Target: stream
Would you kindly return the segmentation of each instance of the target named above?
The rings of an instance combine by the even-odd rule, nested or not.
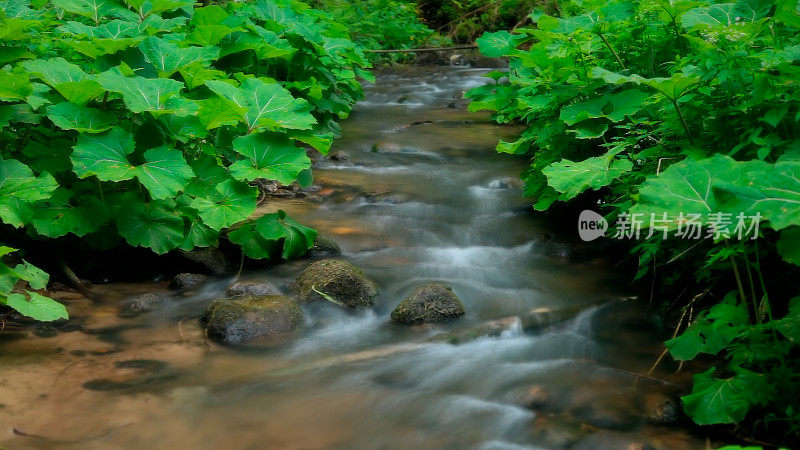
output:
[[[327,303],[304,307],[306,322],[301,332],[273,342],[231,347],[205,340],[197,319],[211,301],[222,296],[232,277],[215,278],[192,295],[176,295],[153,311],[130,319],[118,316],[129,297],[146,292],[167,292],[167,281],[133,284],[116,283],[94,286],[103,299],[99,305],[75,297],[67,301],[76,326],[19,338],[0,334],[0,448],[134,448],[341,449],[450,448],[454,449],[583,448],[705,448],[705,439],[679,423],[666,425],[651,417],[661,404],[678,393],[688,376],[674,373],[675,367],[662,363],[645,380],[634,375],[647,373],[662,351],[663,325],[638,302],[627,301],[628,279],[601,255],[576,254],[576,230],[558,227],[531,213],[515,181],[527,163],[526,159],[495,153],[497,139],[513,140],[521,128],[495,125],[486,114],[469,114],[460,93],[487,82],[486,69],[463,67],[414,68],[379,71],[376,85],[365,85],[366,97],[342,125],[343,135],[331,149],[348,153],[348,161],[319,160],[313,172],[321,188],[312,199],[278,199],[267,202],[258,213],[279,210],[333,238],[342,247],[343,258],[362,268],[381,288],[373,309],[351,313]],[[416,287],[430,281],[447,283],[463,302],[467,316],[444,324],[406,327],[390,323],[391,310]],[[288,285],[310,260],[297,260],[265,269],[245,271],[241,279],[270,281],[288,293]],[[524,331],[517,317],[537,308],[580,311],[567,320]],[[445,337],[492,322],[502,324],[501,330],[454,343]]]

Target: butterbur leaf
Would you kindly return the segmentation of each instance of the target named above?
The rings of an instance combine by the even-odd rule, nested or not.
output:
[[[716,191],[725,210],[735,212],[742,212],[751,217],[759,213],[777,231],[793,225],[800,225],[800,161],[784,161],[771,164],[757,160],[753,160],[738,164],[740,171],[730,177],[721,177],[722,180],[736,180],[736,182],[720,182],[715,185]]]
[[[507,56],[514,52],[518,43],[518,38],[507,31],[502,31],[485,33],[475,41],[479,46],[480,52],[489,57],[500,57]]]
[[[116,2],[112,0],[53,0],[54,5],[70,13],[76,14],[90,19],[97,23],[104,17],[116,14],[119,15],[124,15],[129,12]]]
[[[65,307],[56,301],[32,291],[26,291],[26,294],[15,293],[9,294],[5,303],[12,308],[24,315],[40,321],[51,321],[68,318],[68,314]]]
[[[74,200],[72,192],[60,186],[49,199],[36,203],[33,207],[32,223],[38,234],[49,237],[59,237],[71,233],[81,236],[97,231],[103,223],[107,221],[109,215],[105,206],[99,199],[93,196],[84,196]]]
[[[297,147],[284,135],[273,133],[259,133],[242,136],[234,140],[233,145],[234,150],[247,158],[231,165],[230,170],[235,179],[252,181],[258,178],[264,178],[277,181],[284,184],[288,184],[294,181],[299,173],[311,166],[311,162],[303,149]]]
[[[558,191],[562,193],[561,199],[565,200],[573,198],[587,189],[598,189],[608,185],[617,178],[630,171],[633,165],[628,159],[618,159],[613,151],[608,154],[592,158],[579,162],[573,162],[565,159],[545,167],[542,171],[547,178],[548,184]]]
[[[304,255],[313,245],[317,232],[313,229],[304,226],[287,216],[284,211],[280,210],[276,213],[264,215],[255,222],[255,227],[258,232],[264,239],[271,240],[281,240],[283,244],[282,253],[282,258],[287,259]]]
[[[16,160],[0,158],[0,220],[12,226],[19,227],[28,221],[32,213],[30,203],[48,198],[58,185],[52,175],[46,172],[37,177],[33,173],[29,167]]]
[[[190,206],[198,211],[199,216],[207,226],[215,230],[219,230],[228,227],[248,218],[255,211],[258,194],[257,189],[246,183],[234,180],[227,180],[216,185],[202,196],[198,196],[191,202]]]
[[[47,117],[57,126],[62,129],[69,130],[74,130],[80,133],[100,133],[108,130],[113,127],[115,121],[115,117],[107,112],[101,111],[97,109],[84,106],[80,106],[69,102],[65,102],[47,107]]]
[[[279,249],[279,241],[265,239],[255,228],[255,222],[249,222],[233,230],[228,233],[228,239],[232,242],[240,246],[244,255],[254,259],[270,258],[276,250]]]
[[[45,272],[37,267],[23,260],[23,262],[14,268],[14,275],[20,279],[28,282],[31,288],[36,289],[44,289],[49,281],[49,275]]]
[[[0,69],[0,100],[8,101],[25,100],[27,96],[31,94],[33,90],[27,74],[23,73],[13,73],[6,70]]]
[[[84,105],[89,101],[101,95],[104,91],[98,82],[90,75],[85,72],[78,66],[67,61],[63,58],[59,57],[46,60],[40,59],[31,61],[27,61],[22,64],[27,70],[55,89],[70,102],[80,105]]]
[[[133,152],[135,144],[132,134],[120,128],[116,127],[101,135],[80,135],[71,157],[74,172],[82,179],[93,175],[102,181],[123,181],[133,178],[135,174],[133,166],[128,162],[127,155]]]
[[[191,168],[186,162],[181,152],[177,150],[163,146],[150,149],[144,153],[145,163],[134,168],[135,175],[148,190],[153,198],[159,199],[173,197],[185,187],[194,174]]]
[[[194,63],[206,63],[217,58],[219,54],[219,49],[215,47],[181,47],[171,42],[151,36],[147,38],[139,44],[139,49],[144,55],[147,61],[151,63],[157,70],[160,77],[167,77],[179,70]]]
[[[713,378],[714,367],[705,372],[695,375],[692,393],[682,397],[685,411],[697,424],[704,425],[730,423],[737,423],[743,420],[747,412],[753,405],[758,404],[770,389],[763,375],[743,369],[738,369],[736,375],[730,378],[719,379]]]
[[[191,222],[185,236],[184,241],[180,244],[179,248],[183,250],[189,251],[197,247],[209,247],[214,246],[218,243],[219,232],[209,227],[200,220],[196,219]]]
[[[295,129],[309,129],[316,123],[316,119],[309,113],[310,105],[304,99],[296,99],[285,89],[277,83],[268,83],[256,78],[249,78],[244,80],[239,88],[233,86],[227,82],[215,80],[206,82],[206,86],[219,95],[238,106],[248,108],[243,120],[251,130],[261,127],[279,127]]]
[[[152,79],[135,76],[131,77],[125,77],[117,67],[98,75],[97,78],[104,89],[121,94],[126,105],[132,112],[137,113],[148,111],[154,112],[159,110],[168,112],[171,110],[165,104],[170,97],[177,94],[183,87],[183,83],[167,78],[158,78]]]
[[[719,154],[711,158],[699,161],[689,160],[674,164],[666,169],[659,175],[651,176],[641,185],[638,203],[630,209],[630,214],[642,214],[641,218],[650,218],[652,213],[661,219],[666,212],[668,223],[662,224],[670,230],[678,228],[682,215],[699,214],[701,218],[705,218],[708,214],[719,211],[719,205],[713,189],[718,179],[735,179],[735,174],[738,169],[735,161],[727,156]]]
[[[123,204],[114,216],[119,232],[130,245],[151,248],[155,253],[162,254],[178,247],[184,240],[184,221],[175,210],[174,203],[156,200],[148,203],[143,203],[139,200],[133,200],[123,196],[120,200]]]
[[[243,121],[248,108],[244,106],[240,106],[235,103],[218,97],[198,101],[199,107],[198,119],[203,126],[209,130],[225,125],[234,125],[241,121]]]

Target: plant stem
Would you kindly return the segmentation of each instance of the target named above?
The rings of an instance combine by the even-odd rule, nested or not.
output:
[[[623,70],[627,70],[626,66],[625,65],[618,54],[603,34],[599,32],[597,33],[607,47],[612,53],[622,68]]]
[[[677,98],[671,101],[680,119],[686,133],[688,141],[692,144],[694,144],[689,128],[687,123],[677,102]]]
[[[757,297],[755,289],[754,279],[753,278],[749,260],[747,256],[747,248],[745,247],[743,255],[747,277],[748,277],[753,305],[756,316],[757,323],[761,324],[762,320],[761,307],[757,303]]]
[[[743,285],[741,277],[734,257],[730,254],[729,259],[731,264],[739,292],[741,301],[744,303],[746,302],[746,296]],[[727,239],[725,241],[726,248],[730,249],[730,245]],[[754,312],[756,319],[757,317],[757,308]],[[754,306],[755,308],[755,302]]]

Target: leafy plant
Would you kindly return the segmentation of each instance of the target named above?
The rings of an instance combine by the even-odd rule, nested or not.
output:
[[[71,234],[85,238],[85,242],[112,242],[148,248],[158,253],[218,245],[219,239],[230,239],[251,257],[268,257],[272,248],[285,259],[302,255],[313,243],[315,231],[297,224],[283,213],[250,222],[259,194],[249,183],[262,177],[285,183],[311,183],[311,165],[306,146],[326,154],[339,129],[336,121],[345,117],[362,93],[358,77],[371,79],[362,49],[350,40],[347,28],[333,20],[332,15],[289,0],[262,0],[198,6],[187,0],[52,0],[1,0],[0,5],[0,219],[5,227],[22,228],[32,239],[58,238]],[[8,306],[19,307],[17,294],[12,294]]]
[[[798,286],[791,281],[798,273],[800,226],[800,137],[797,133],[800,109],[797,84],[800,55],[800,4],[794,0],[739,0],[734,2],[657,0],[639,1],[593,1],[562,2],[560,18],[536,9],[530,17],[536,26],[484,34],[477,42],[486,56],[510,58],[510,71],[489,73],[496,82],[469,91],[470,110],[490,110],[497,122],[524,122],[528,127],[516,142],[499,142],[497,152],[530,155],[531,166],[523,175],[525,191],[539,211],[551,209],[559,202],[601,205],[609,219],[649,218],[660,226],[636,235],[640,269],[637,278],[653,276],[666,296],[677,285],[677,304],[687,312],[692,325],[666,345],[677,360],[690,360],[702,352],[718,356],[722,364],[696,376],[693,393],[683,398],[688,414],[700,424],[730,423],[748,420],[766,432],[798,433],[800,422],[794,387],[800,379],[800,367],[791,358],[797,354],[797,302]],[[665,233],[686,229],[694,217],[708,239],[664,239]],[[755,217],[755,223],[742,231],[741,217]],[[697,318],[690,312],[704,305],[711,307]],[[739,240],[746,230],[753,239]],[[685,273],[695,276],[690,285]],[[684,286],[696,286],[694,294]]]
[[[67,311],[63,305],[35,291],[45,288],[49,279],[48,274],[23,260],[13,268],[3,263],[2,258],[17,250],[4,246],[0,246],[0,303],[14,309],[22,314],[38,320],[49,321],[68,318]],[[33,290],[27,289],[19,291],[14,289],[20,281],[25,282]]]
[[[353,40],[365,49],[374,50],[391,49],[396,50],[445,45],[451,42],[427,27],[419,18],[419,12],[415,2],[406,0],[360,0],[356,1],[332,0],[309,0],[309,3],[326,11],[331,11],[336,21],[347,26],[351,33]],[[412,53],[390,53],[386,54],[368,53],[370,60],[376,62],[405,62],[411,60],[416,56]]]

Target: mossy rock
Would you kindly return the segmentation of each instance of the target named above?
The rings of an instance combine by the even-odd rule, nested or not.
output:
[[[274,285],[272,283],[259,281],[238,281],[231,284],[226,291],[226,295],[230,297],[256,296],[275,295],[281,295],[280,290]]]
[[[312,247],[307,254],[310,256],[320,258],[328,258],[333,256],[337,256],[341,254],[341,250],[339,245],[329,237],[325,235],[318,234]]]
[[[264,337],[272,336],[288,332],[298,328],[303,324],[303,312],[297,303],[289,297],[278,295],[265,295],[216,300],[209,305],[200,320],[210,337],[225,343],[241,343]]]
[[[459,317],[465,314],[465,309],[450,287],[440,283],[430,283],[419,287],[415,290],[398,305],[390,315],[393,322],[404,324],[435,323],[442,322]]]
[[[311,264],[292,282],[291,287],[297,298],[301,302],[307,303],[326,300],[332,300],[348,308],[355,309],[374,305],[374,300],[378,293],[378,288],[375,282],[368,278],[361,269],[345,261],[333,259],[326,259]]]

